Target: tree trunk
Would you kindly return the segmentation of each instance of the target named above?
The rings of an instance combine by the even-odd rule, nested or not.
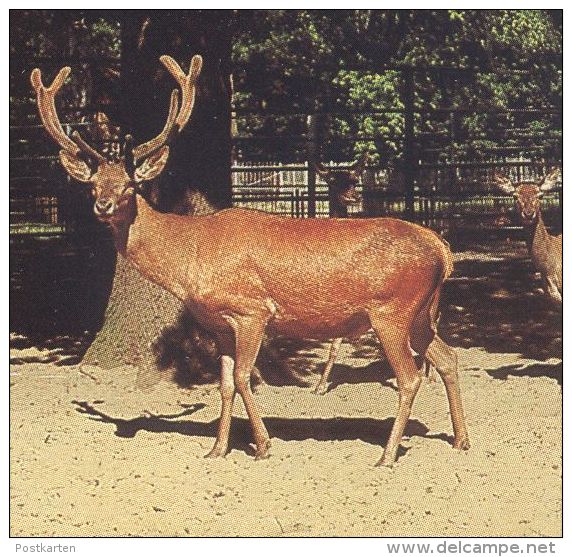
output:
[[[229,27],[230,11],[144,12],[127,12],[122,28],[123,48],[122,71],[122,129],[134,135],[136,142],[146,141],[161,131],[166,118],[170,92],[177,85],[159,62],[159,55],[170,54],[187,71],[193,54],[203,55],[203,68],[199,79],[194,110],[187,128],[175,139],[167,167],[153,188],[153,199],[162,211],[184,213],[190,208],[193,212],[204,212],[209,206],[195,204],[191,188],[200,190],[213,205],[220,208],[231,205],[230,168],[231,147],[230,126],[231,104],[230,53],[231,39]],[[184,376],[188,382],[192,371],[199,372],[199,380],[214,371],[213,344],[209,336],[205,336],[174,296],[143,278],[124,258],[118,257],[115,275],[103,326],[85,355],[83,362],[109,368],[130,363],[138,367],[138,384],[145,387],[158,379],[157,369],[174,365],[180,379]],[[170,237],[165,249],[176,240]],[[194,347],[189,346],[193,338],[196,342]]]
[[[151,386],[160,378],[158,374],[158,358],[153,349],[154,344],[167,324],[175,324],[183,305],[173,296],[161,288],[147,281],[122,257],[118,256],[112,289],[102,328],[97,334],[83,359],[83,363],[97,365],[107,369],[129,364],[138,367],[137,383],[139,387]]]
[[[172,144],[168,166],[158,180],[164,201],[160,204],[164,210],[171,211],[181,194],[192,188],[202,192],[213,206],[220,208],[230,206],[232,202],[230,185],[231,143],[231,48],[230,11],[207,11],[193,10],[173,13],[159,11],[143,12],[127,18],[122,28],[123,45],[122,78],[123,128],[134,136],[135,142],[143,142],[154,136],[163,128],[168,110],[171,91],[177,86],[158,59],[163,54],[171,55],[187,71],[193,54],[203,55],[203,66],[198,83],[194,110],[188,125]]]

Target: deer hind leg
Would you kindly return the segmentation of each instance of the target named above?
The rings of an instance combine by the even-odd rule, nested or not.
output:
[[[395,420],[382,457],[376,465],[392,466],[396,460],[398,448],[411,413],[413,403],[421,383],[421,378],[410,350],[409,341],[409,326],[402,321],[397,325],[386,317],[379,316],[374,312],[370,312],[370,318],[371,324],[382,345],[388,360],[396,375],[398,387],[398,408]]]
[[[436,334],[433,340],[427,349],[426,354],[426,358],[429,363],[434,366],[444,382],[449,403],[450,411],[454,434],[454,440],[453,447],[460,449],[467,450],[470,446],[463,409],[458,376],[458,360],[457,353],[449,346]]]
[[[252,377],[251,385],[251,389],[255,394],[262,385],[266,385],[266,383],[259,370],[255,365],[252,370],[251,379]]]
[[[434,383],[438,381],[437,380],[438,375],[436,370],[432,364],[426,359],[425,360],[425,375],[430,383]]]
[[[322,395],[326,393],[328,389],[327,385],[328,379],[336,359],[343,340],[342,338],[335,338],[330,347],[329,357],[323,372],[319,381],[314,390],[314,393]]]
[[[451,417],[455,436],[454,447],[461,449],[469,449],[468,433],[466,428],[458,377],[458,362],[457,353],[450,347],[437,335],[438,309],[440,290],[437,289],[428,306],[424,307],[416,316],[412,330],[411,344],[414,350],[425,357],[426,367],[435,368],[444,382],[449,402]]]

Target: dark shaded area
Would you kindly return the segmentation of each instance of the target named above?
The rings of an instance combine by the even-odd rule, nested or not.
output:
[[[562,358],[562,312],[554,308],[540,289],[541,283],[525,251],[519,245],[515,254],[514,247],[501,246],[499,251],[489,251],[497,260],[487,261],[479,257],[473,257],[456,263],[454,275],[445,284],[439,331],[444,340],[453,346],[466,347],[480,346],[491,352],[519,353],[528,358],[543,360],[552,357]],[[511,254],[505,252],[510,249]]]
[[[89,246],[81,237],[74,241],[60,237],[26,237],[18,239],[11,239],[9,259],[10,285],[10,301],[9,308],[10,330],[27,336],[34,340],[36,346],[62,336],[68,336],[89,341],[93,336],[89,332],[98,330],[102,324],[115,266],[115,250],[109,238],[101,234],[94,238],[92,233]]]
[[[189,311],[181,310],[174,325],[165,327],[153,344],[152,348],[158,369],[164,371],[173,370],[173,379],[179,386],[187,388],[193,385],[217,382],[219,378],[219,353],[214,337],[198,324]],[[295,342],[290,339],[271,339],[265,338],[255,364],[265,382],[274,385],[293,385],[304,386],[308,384],[302,376],[308,373],[309,366],[307,359],[300,355],[299,351],[314,346],[319,346],[319,343],[311,341],[301,341]],[[288,364],[288,359],[298,357],[297,365],[293,367]],[[252,378],[257,384],[257,376],[253,374]]]
[[[338,364],[333,366],[329,379],[328,392],[343,384],[378,383],[397,391],[396,387],[387,380],[395,376],[393,371],[387,362],[375,361],[368,365],[360,368],[355,368],[350,366]]]
[[[158,180],[161,203],[167,211],[171,210],[182,192],[195,188],[202,192],[214,207],[227,207],[232,204],[230,171],[231,161],[231,47],[233,10],[138,10],[121,12],[122,67],[121,80],[121,124],[124,132],[133,134],[136,142],[146,141],[161,131],[165,122],[171,92],[177,84],[159,62],[159,56],[166,54],[172,56],[186,72],[193,55],[200,54],[203,58],[203,65],[197,85],[196,99],[191,122],[172,143],[167,168]]]
[[[153,345],[152,349],[155,356],[158,369],[164,371],[174,367],[173,379],[180,387],[189,387],[196,384],[211,383],[216,380],[216,370],[213,364],[218,358],[218,350],[213,337],[204,331],[188,311],[182,310],[175,324],[165,327]]]
[[[264,422],[271,438],[277,438],[287,441],[313,439],[320,441],[360,440],[373,445],[385,446],[393,424],[393,418],[380,419],[366,418],[291,418],[264,417]],[[91,404],[85,401],[73,401],[78,412],[86,415],[91,419],[115,425],[115,435],[126,438],[133,438],[140,431],[159,433],[171,432],[189,436],[208,437],[214,439],[216,437],[218,421],[204,422],[187,420],[183,421],[173,421],[173,419],[194,413],[204,408],[204,404],[192,405],[179,414],[171,416],[146,416],[129,419],[116,418],[97,409]],[[232,422],[230,440],[230,448],[252,453],[249,444],[251,440],[251,428],[247,419],[234,417]],[[452,437],[446,434],[428,434],[429,430],[426,425],[415,419],[410,419],[405,430],[405,437],[415,436],[436,439],[452,444]],[[400,446],[399,456],[408,451]]]
[[[553,363],[533,364],[525,366],[516,364],[485,370],[488,374],[496,379],[506,380],[510,376],[545,377],[557,380],[558,384],[562,385],[562,378],[563,366],[561,361],[557,363]]]

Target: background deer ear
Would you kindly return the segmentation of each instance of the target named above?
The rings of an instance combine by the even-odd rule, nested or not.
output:
[[[545,177],[539,187],[541,191],[545,192],[550,191],[556,188],[561,182],[561,172],[559,168],[553,168]]]
[[[319,162],[315,164],[315,168],[317,173],[324,178],[327,178],[330,174],[330,170],[325,167],[320,163]]]
[[[135,182],[141,182],[151,180],[157,177],[163,170],[167,162],[169,154],[169,146],[165,145],[145,159],[135,168],[134,175]]]
[[[513,186],[512,182],[509,177],[503,174],[497,173],[493,176],[493,181],[494,185],[506,194],[513,195],[515,191],[514,184]]]
[[[93,174],[91,169],[88,164],[74,154],[69,151],[61,150],[59,153],[61,164],[69,175],[80,182],[89,182]]]
[[[365,170],[365,166],[368,160],[368,156],[367,152],[365,152],[359,157],[357,161],[353,163],[350,167],[350,170],[357,176],[361,175],[364,171]]]

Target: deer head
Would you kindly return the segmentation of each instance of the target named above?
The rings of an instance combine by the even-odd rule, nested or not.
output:
[[[554,168],[539,182],[526,181],[514,184],[509,177],[503,174],[495,174],[493,181],[500,190],[514,197],[517,209],[524,225],[532,225],[538,220],[540,213],[540,207],[541,199],[544,193],[555,189],[561,180],[561,172],[559,168]]]
[[[325,181],[333,194],[342,205],[350,205],[360,203],[361,197],[356,190],[361,175],[364,171],[368,156],[366,152],[362,156],[347,169],[342,170],[330,169],[320,163],[316,164],[316,171]]]
[[[85,142],[77,130],[69,136],[64,132],[55,107],[55,96],[72,70],[68,67],[62,68],[50,86],[44,86],[40,70],[36,67],[31,74],[31,82],[36,92],[39,113],[44,127],[61,148],[59,155],[61,163],[69,175],[77,180],[91,185],[94,199],[94,212],[99,220],[110,223],[123,220],[127,210],[132,204],[137,189],[144,182],[155,178],[164,170],[169,154],[169,144],[172,138],[184,128],[190,117],[193,108],[195,96],[195,84],[202,66],[202,57],[196,54],[191,61],[189,73],[185,74],[176,61],[169,56],[160,56],[161,61],[178,83],[182,98],[179,108],[179,90],[172,91],[168,116],[163,130],[154,138],[134,148],[131,136],[126,136],[121,156],[108,158]]]

